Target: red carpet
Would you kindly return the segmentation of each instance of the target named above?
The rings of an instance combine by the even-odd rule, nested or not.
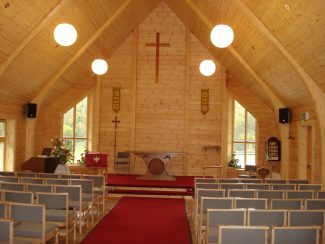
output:
[[[99,223],[85,238],[82,242],[84,244],[102,243],[113,244],[185,244],[190,244],[191,240],[189,228],[186,215],[185,207],[183,199],[151,198],[140,198],[124,197],[117,204]]]

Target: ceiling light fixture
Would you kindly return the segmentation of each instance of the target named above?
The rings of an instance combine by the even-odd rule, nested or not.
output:
[[[215,61],[209,60],[205,60],[201,62],[199,68],[201,74],[205,76],[210,76],[214,74],[216,70],[216,66],[214,62]]]
[[[92,70],[95,74],[99,75],[102,75],[106,73],[108,69],[108,65],[106,61],[103,59],[95,59],[92,63],[91,68],[92,66]]]
[[[228,25],[223,24],[223,1],[221,1],[221,10],[222,24],[216,25],[212,30],[210,34],[210,38],[213,45],[219,48],[224,48],[230,46],[234,39],[234,33],[231,27]]]
[[[57,25],[54,31],[54,38],[57,43],[62,46],[69,46],[75,43],[75,42],[77,38],[77,32],[74,26],[70,24],[64,23],[60,23],[62,24]]]

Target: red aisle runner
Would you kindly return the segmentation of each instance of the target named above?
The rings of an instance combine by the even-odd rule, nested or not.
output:
[[[191,243],[190,233],[186,215],[184,200],[182,199],[148,198],[141,198],[123,197],[117,204],[86,237],[81,243],[86,244],[100,243],[115,244],[187,244]]]

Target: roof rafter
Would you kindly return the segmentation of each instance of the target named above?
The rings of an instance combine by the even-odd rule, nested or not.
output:
[[[1,65],[0,68],[0,78],[3,74],[11,64],[16,58],[25,48],[41,30],[46,26],[47,26],[54,16],[62,9],[64,5],[67,0],[60,0],[60,2],[52,9],[48,15],[39,22],[36,26],[20,44],[6,59]]]
[[[72,64],[87,50],[90,46],[105,30],[109,25],[111,25],[114,20],[129,6],[132,1],[133,0],[126,0],[114,13],[114,14],[110,16],[110,18],[106,20],[106,21],[91,37],[76,53],[73,57],[71,57],[68,61],[53,77],[49,79],[43,87],[38,94],[33,100],[33,102],[38,104],[40,107],[43,101],[43,100],[47,93],[52,87],[55,83]]]
[[[230,52],[241,64],[249,73],[262,87],[266,93],[268,95],[273,106],[273,109],[277,111],[279,107],[284,107],[284,103],[281,100],[272,90],[267,84],[254,70],[247,62],[236,50],[234,47],[231,46],[227,48]],[[194,3],[190,0],[185,0],[185,1],[195,13],[209,29],[213,29],[213,25],[210,21]]]

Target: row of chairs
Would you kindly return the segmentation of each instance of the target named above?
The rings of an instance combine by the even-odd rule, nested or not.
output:
[[[59,232],[58,230],[60,222],[57,218],[53,218],[51,221],[47,220],[48,216],[46,212],[46,204],[35,204],[13,203],[4,203],[0,202],[0,213],[3,213],[0,217],[0,242],[3,241],[3,243],[16,243],[21,240],[27,241],[23,243],[46,243],[46,241],[54,237],[55,237],[55,242],[58,243],[58,236]]]
[[[235,244],[239,243],[244,244],[265,244],[269,243],[276,244],[295,244],[299,243],[308,244],[319,244],[319,227],[315,226],[293,227],[271,227],[271,228],[263,226],[220,226],[219,233],[218,244]],[[271,241],[267,241],[270,239],[268,236],[271,229]]]
[[[102,206],[102,210],[104,213],[106,206],[105,206],[107,198],[106,194],[107,192],[105,188],[105,176],[101,175],[84,175],[82,179],[70,178],[72,179],[64,178],[66,179],[60,178],[62,179],[54,178],[41,178],[19,177],[0,177],[0,189],[15,190],[21,191],[25,190],[31,190],[26,188],[26,184],[42,185],[42,187],[40,186],[37,191],[45,191],[47,192],[51,190],[50,185],[81,185],[84,194],[90,195],[94,194],[96,200],[97,197],[99,202]],[[71,175],[72,177],[75,175]],[[33,187],[36,188],[36,186]]]
[[[287,179],[289,180],[283,179],[265,179],[263,182],[263,179],[255,178],[197,178],[199,177],[195,178],[195,183],[258,183],[277,184],[309,184],[309,180],[305,179]]]
[[[320,191],[323,187],[319,184],[272,184],[252,183],[196,183],[195,185],[195,189],[203,188],[208,189],[206,188],[213,189],[245,189],[250,190],[248,189],[267,190],[316,190]]]
[[[81,179],[86,175],[84,174],[62,174],[46,173],[38,172],[40,173],[35,172],[23,171],[15,171],[17,172],[11,171],[0,171],[0,176],[11,177],[20,177],[39,178],[60,178],[64,179],[66,178]]]
[[[316,226],[324,232],[323,230],[325,222],[325,210],[282,210],[248,209],[244,208],[236,209],[212,209],[208,208],[206,214],[202,216],[198,235],[200,242],[216,243],[218,239],[218,228],[222,225],[253,226],[263,226],[272,227],[276,226],[281,227],[287,226],[291,227],[304,226]]]

